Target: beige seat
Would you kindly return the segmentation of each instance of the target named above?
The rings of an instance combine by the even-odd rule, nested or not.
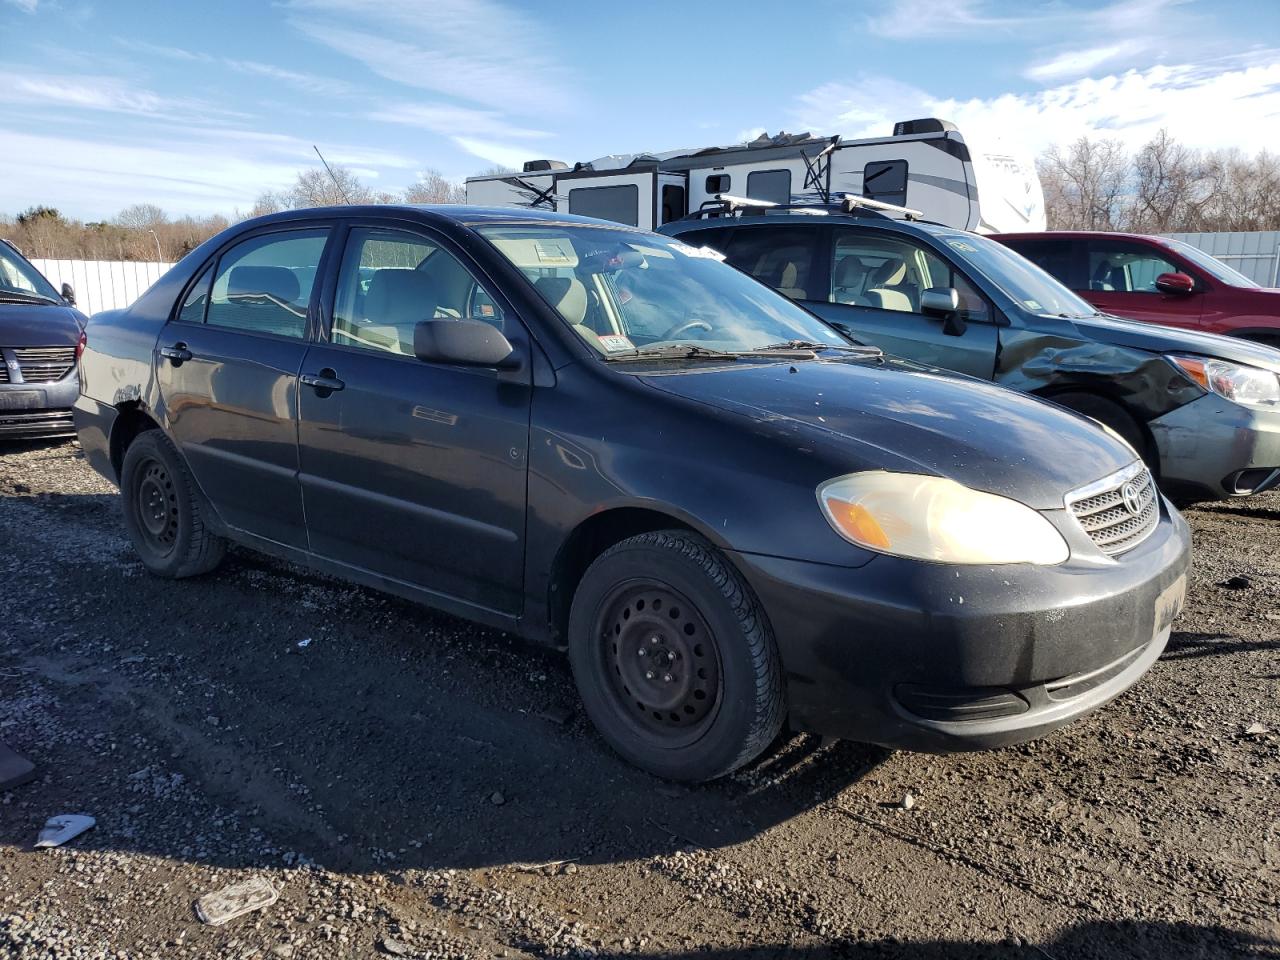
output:
[[[870,301],[861,293],[869,271],[856,255],[847,255],[838,262],[833,279],[833,296],[836,302],[851,305],[871,306]]]
[[[871,306],[882,309],[906,312],[913,312],[912,298],[902,289],[907,271],[905,261],[893,258],[880,265],[872,274],[869,280],[865,296]]]
[[[535,288],[541,296],[571,324],[577,326],[582,325],[586,317],[588,305],[587,291],[583,283],[575,277],[540,277],[535,282]]]
[[[784,295],[792,299],[802,300],[807,298],[806,290],[797,286],[798,276],[798,268],[795,262],[787,262],[782,269],[779,283],[776,289]]]

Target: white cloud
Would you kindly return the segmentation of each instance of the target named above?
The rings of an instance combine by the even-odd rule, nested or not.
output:
[[[188,63],[220,64],[236,72],[264,77],[287,84],[308,93],[330,96],[346,95],[352,92],[351,84],[339,79],[286,69],[277,65],[227,57],[218,57],[203,51],[195,51],[178,47],[155,44],[131,38],[116,37],[116,42],[126,48],[151,57],[158,57]]]
[[[371,71],[393,82],[496,108],[516,102],[535,104],[544,112],[566,107],[574,98],[567,71],[554,58],[549,34],[537,19],[492,0],[433,0],[428,11],[416,0],[293,0],[287,6],[296,13],[288,22],[313,40],[363,63]]]
[[[1024,13],[1014,15],[993,13],[991,0],[953,0],[945,6],[937,0],[896,0],[883,12],[868,17],[866,23],[871,33],[891,39],[916,40],[965,35],[968,39],[1006,42],[1011,34],[1061,35],[1065,30],[1092,37],[1145,36],[1173,25],[1162,23],[1160,15],[1169,7],[1186,3],[1191,0],[1121,0],[1099,7],[1073,3],[1060,3],[1028,9],[1029,4],[1023,4]],[[1177,29],[1186,29],[1183,21]]]
[[[167,97],[132,85],[118,78],[92,75],[43,74],[28,72],[0,72],[0,101],[37,111],[45,111],[57,108],[77,108],[100,112],[121,113],[155,117],[174,116],[195,111],[227,117],[241,117],[246,116],[199,100]]]
[[[1168,65],[1063,83],[1034,93],[957,100],[884,77],[867,77],[853,85],[829,83],[799,97],[796,116],[800,126],[848,137],[889,135],[894,121],[932,115],[954,121],[969,138],[1002,137],[1036,153],[1050,144],[1068,142],[1083,135],[1115,138],[1135,149],[1164,127],[1189,146],[1210,149],[1237,146],[1249,152],[1275,147],[1274,132],[1280,125],[1280,49],[1264,49],[1233,57],[1199,63]]]
[[[983,0],[953,0],[945,5],[937,0],[898,0],[887,5],[886,11],[867,17],[867,27],[873,34],[887,38],[909,40],[949,36],[976,31],[1014,28],[1032,21],[1031,17],[996,16],[985,12],[987,5]]]
[[[1128,40],[1117,43],[1082,49],[1065,51],[1026,69],[1023,75],[1035,81],[1053,81],[1069,77],[1086,75],[1102,65],[1119,59],[1132,57],[1147,48],[1148,42],[1144,40]]]
[[[526,160],[532,159],[528,147],[499,144],[467,137],[456,136],[449,138],[460,148],[493,164],[514,169],[521,169]]]
[[[15,7],[23,13],[34,14],[38,6],[39,0],[4,0],[8,4]]]
[[[368,115],[370,119],[384,122],[418,127],[447,136],[473,136],[502,139],[546,138],[551,135],[545,131],[520,127],[508,123],[500,112],[489,110],[482,110],[441,104],[401,103],[386,106]]]

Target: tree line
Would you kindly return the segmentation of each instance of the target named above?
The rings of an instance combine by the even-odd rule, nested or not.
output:
[[[1251,157],[1236,149],[1202,151],[1185,146],[1163,130],[1135,152],[1129,153],[1118,140],[1083,137],[1068,145],[1049,148],[1038,159],[1037,167],[1044,194],[1049,228],[1148,233],[1280,230],[1280,156],[1264,150]]]

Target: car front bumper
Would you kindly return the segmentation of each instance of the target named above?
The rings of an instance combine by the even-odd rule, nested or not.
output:
[[[993,748],[1033,739],[1100,707],[1132,685],[1162,653],[1183,600],[1190,557],[1190,533],[1180,514],[1165,504],[1157,529],[1135,548],[1117,558],[1075,556],[1059,566],[956,566],[881,556],[856,569],[741,553],[731,555],[761,600],[773,627],[786,676],[790,720],[792,728],[901,749],[940,752]]]
[[[62,380],[51,383],[0,383],[0,439],[31,439],[70,436],[75,433],[72,415],[72,407],[79,393],[78,378],[72,373]]]
[[[1214,394],[1207,394],[1147,423],[1159,453],[1161,487],[1169,494],[1186,499],[1216,499],[1262,492],[1280,485],[1280,412],[1241,405]]]

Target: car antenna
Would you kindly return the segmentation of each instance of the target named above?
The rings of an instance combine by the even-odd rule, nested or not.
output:
[[[351,200],[345,189],[340,182],[319,150],[317,146],[313,144],[313,148],[320,159],[326,171],[329,175],[338,191],[342,196],[345,203],[350,204]]]

